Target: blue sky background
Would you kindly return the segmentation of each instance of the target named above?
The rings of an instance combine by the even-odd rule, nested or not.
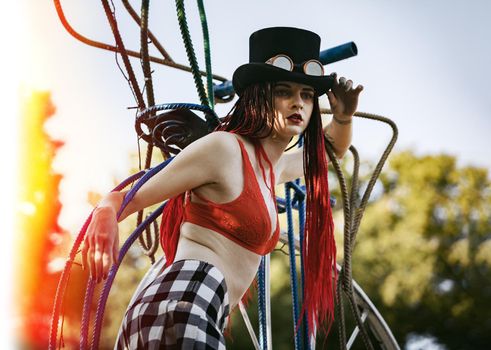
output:
[[[490,145],[491,115],[491,68],[491,28],[489,24],[491,2],[462,0],[368,1],[226,1],[205,1],[211,40],[213,71],[230,79],[235,68],[248,60],[248,36],[255,30],[270,26],[297,26],[317,32],[322,38],[321,48],[325,49],[353,40],[358,46],[359,56],[326,67],[328,73],[334,71],[364,85],[358,110],[388,116],[398,124],[400,135],[396,150],[411,148],[420,154],[448,153],[457,156],[460,164],[471,164],[491,169]],[[69,35],[58,20],[53,1],[20,1],[22,19],[8,30],[18,29],[17,77],[21,95],[33,89],[50,90],[57,114],[46,126],[53,137],[66,141],[55,163],[55,170],[65,175],[60,190],[64,207],[60,221],[63,226],[73,231],[77,231],[91,208],[85,202],[87,191],[107,192],[113,186],[113,179],[124,179],[130,166],[129,153],[138,150],[134,127],[134,112],[126,108],[135,105],[131,92],[116,64],[114,54],[84,45]],[[114,42],[100,2],[66,1],[62,2],[68,20],[78,32],[92,39],[110,43]],[[175,61],[183,63],[187,61],[176,18],[174,2],[152,1],[150,5],[150,27]],[[156,102],[199,102],[191,74],[153,64]],[[387,127],[368,121],[356,120],[353,141],[363,159],[373,160],[381,153],[390,135]],[[116,0],[118,21],[127,48],[137,50],[139,46],[139,30]],[[195,1],[186,1],[188,21],[199,62],[204,67],[201,26]],[[140,63],[133,58],[132,63],[142,82]],[[232,105],[217,107],[218,114],[224,114]],[[138,12],[139,2],[133,1]]]

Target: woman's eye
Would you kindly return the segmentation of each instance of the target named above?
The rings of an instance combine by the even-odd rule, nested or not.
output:
[[[275,90],[275,95],[278,96],[288,96],[289,92],[286,90]]]
[[[301,94],[303,95],[302,97],[307,100],[312,100],[314,97],[314,95],[310,93],[305,93]]]

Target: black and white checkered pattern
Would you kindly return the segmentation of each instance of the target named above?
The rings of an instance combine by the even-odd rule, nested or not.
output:
[[[213,265],[197,260],[180,260],[168,267],[151,283],[143,289],[129,306],[124,317],[114,349],[225,349],[225,341],[223,335],[226,319],[229,314],[229,303],[226,284],[222,273]]]

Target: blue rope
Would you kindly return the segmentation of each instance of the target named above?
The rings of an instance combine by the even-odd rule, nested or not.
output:
[[[301,287],[302,303],[305,299],[305,271],[303,249],[304,249],[305,211],[305,199],[299,199],[298,202],[299,233],[300,251],[300,258],[301,280]],[[304,348],[311,349],[310,340],[308,335],[309,333],[309,326],[308,322],[307,311],[305,311],[303,321],[304,321],[303,326]],[[296,184],[300,186],[300,179],[295,180]]]
[[[296,270],[295,248],[294,243],[295,238],[294,233],[292,212],[291,201],[291,182],[285,184],[285,193],[286,209],[288,228],[288,240],[290,267],[290,273],[291,287],[292,299],[293,325],[294,329],[295,339],[294,345],[296,350],[300,349],[300,332],[296,332],[299,318],[298,293]]]
[[[51,329],[48,349],[54,349],[55,345],[59,315],[59,311],[63,300],[66,287],[73,260],[78,251],[79,247],[82,242],[92,218],[93,211],[86,220],[77,237],[71,249],[70,254],[58,284],[56,296],[55,295],[54,309],[51,322]],[[88,330],[90,318],[90,309],[94,286],[91,283],[90,278],[88,284],[84,300],[81,328],[80,341],[81,350],[87,347]],[[144,174],[144,171],[140,171],[126,179],[112,190],[112,192],[119,191],[123,189],[135,181]]]
[[[300,179],[296,179],[295,184],[300,187],[304,194],[301,198],[297,196],[298,200],[298,208],[299,230],[300,254],[301,281],[302,304],[305,299],[305,270],[303,250],[304,250],[305,220],[305,186],[300,186]],[[311,345],[309,335],[309,323],[308,314],[305,310],[303,317],[304,322],[303,326],[304,348],[311,349]],[[301,148],[304,143],[303,135],[299,140],[298,144],[298,148]]]
[[[91,349],[98,349],[99,345],[100,335],[102,327],[102,322],[107,301],[111,287],[117,272],[121,264],[122,260],[127,253],[131,246],[146,228],[150,224],[160,216],[168,202],[165,202],[139,225],[122,246],[118,256],[118,260],[111,268],[99,299],[96,313],[95,322],[91,345]]]
[[[279,207],[279,213],[284,213],[286,210],[286,200],[280,197],[278,197],[277,196],[276,201]],[[293,209],[298,210],[298,203],[295,202],[295,197],[292,202],[290,204],[292,208]]]
[[[293,202],[299,202],[299,200],[304,200],[306,195],[305,194],[305,190],[304,188],[300,186],[299,182],[297,182],[297,181],[299,181],[297,178],[296,182],[291,182],[288,183],[289,188],[294,190],[295,193],[294,194]]]
[[[138,226],[122,247],[119,254],[118,261],[111,268],[102,293],[99,299],[92,338],[91,348],[97,349],[98,347],[104,313],[104,309],[114,278],[123,258],[133,242],[137,239],[141,232],[147,227],[149,223],[153,222],[162,211],[165,204],[163,204]],[[117,214],[118,220],[123,211],[131,200],[132,200],[136,193],[147,181],[161,170],[175,158],[170,158],[153,168],[148,169],[141,178],[135,185],[126,195]],[[82,332],[81,337],[86,344],[90,315],[90,305],[92,301],[93,293],[91,286],[94,282],[90,277],[89,284],[85,297],[84,306],[84,314],[82,319],[87,321],[82,324]]]
[[[117,214],[118,220],[121,215],[123,211],[129,203],[133,198],[138,190],[152,177],[166,166],[175,158],[171,157],[153,168],[149,168],[142,177],[132,189],[126,194],[122,204]]]
[[[261,260],[258,272],[258,307],[259,329],[259,338],[260,346],[262,350],[267,350],[267,335],[266,308],[265,283],[265,260],[264,255]]]

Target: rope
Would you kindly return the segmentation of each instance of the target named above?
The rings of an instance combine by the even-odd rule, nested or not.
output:
[[[285,195],[286,209],[288,228],[288,245],[289,249],[290,271],[290,276],[292,300],[292,314],[293,320],[294,342],[294,346],[295,350],[300,349],[300,338],[301,334],[298,330],[299,311],[298,296],[297,278],[295,254],[295,250],[294,241],[295,243],[293,220],[291,202],[292,204],[291,192],[291,188],[290,183],[285,183]]]
[[[299,232],[300,252],[303,252],[304,243],[305,215],[305,203],[304,199],[299,199],[298,204],[298,210],[299,220],[298,218],[299,229],[298,227]],[[308,315],[305,309],[304,321],[303,326],[304,348],[310,349],[311,347],[309,336],[309,321]],[[304,287],[305,275],[305,271],[304,258],[303,254],[300,254],[301,285],[302,287],[301,289],[302,303],[305,298],[305,291]],[[299,185],[300,183],[300,179],[294,181]]]
[[[93,295],[95,287],[95,281],[90,276],[89,278],[87,288],[85,293],[83,306],[80,336],[80,349],[87,349],[88,339],[88,332],[90,321],[90,313]]]
[[[354,292],[353,290],[346,281],[351,280],[352,276],[351,265],[351,227],[351,221],[350,216],[352,212],[349,206],[347,186],[345,178],[342,172],[340,164],[336,157],[332,146],[326,136],[325,140],[326,150],[335,170],[339,180],[342,192],[344,212],[345,216],[344,235],[344,260],[343,267],[344,277],[343,284],[344,290],[347,294],[351,304],[352,298],[354,301]],[[372,345],[360,316],[359,311],[356,307],[352,308],[352,312],[360,329],[364,343],[366,348],[373,349]],[[346,342],[342,342],[343,346],[345,347]],[[346,333],[343,328],[343,333]]]
[[[93,333],[91,345],[91,349],[99,349],[99,343],[105,307],[111,287],[122,260],[127,253],[131,246],[147,226],[158,218],[162,213],[167,202],[163,204],[142,222],[125,242],[120,251],[117,263],[113,264],[110,270],[102,292],[98,302]]]
[[[211,108],[206,105],[202,105],[186,103],[164,103],[166,104],[161,104],[150,107],[147,108],[137,114],[136,122],[134,123],[138,124],[141,120],[145,118],[150,114],[160,111],[168,110],[181,109],[187,109],[200,111],[205,113],[205,117],[208,121],[214,118],[218,119],[217,115]]]
[[[198,73],[199,69],[196,58],[194,50],[187,23],[184,4],[184,0],[176,0],[176,6],[177,16],[181,33],[189,63],[192,70],[194,81],[198,94],[200,101],[202,105],[209,106],[208,101],[200,75]]]
[[[117,53],[124,53],[129,56],[141,59],[141,55],[139,52],[131,50],[126,50],[122,51],[118,47],[90,39],[80,34],[70,25],[65,16],[59,0],[53,0],[59,19],[66,31],[76,39],[89,46]],[[170,57],[167,59],[158,58],[153,56],[149,56],[149,60],[152,62],[188,72],[192,72],[191,67],[172,61]],[[212,75],[214,79],[222,82],[226,82],[227,78],[217,75]],[[205,76],[208,74],[203,71],[199,71],[200,75]]]
[[[153,87],[152,74],[150,66],[148,50],[148,27],[149,5],[149,0],[142,0],[141,10],[140,39],[142,56],[141,63],[145,80],[145,84],[148,106],[151,107],[155,105],[154,92]],[[140,235],[138,239],[141,248],[144,254],[150,258],[152,265],[155,261],[155,257],[154,255],[158,247],[158,230],[154,230],[154,235],[151,234],[151,229],[146,229],[146,235]],[[148,142],[145,163],[145,169],[150,168],[152,156],[153,146],[152,142]],[[142,222],[144,210],[139,210],[137,218],[137,228]]]
[[[342,269],[338,275],[337,285],[336,292],[336,307],[339,338],[340,349],[345,350],[347,342],[346,337],[346,327],[344,309],[342,295],[342,285],[341,281],[343,273]]]
[[[344,230],[344,260],[342,270],[339,279],[343,276],[342,281],[343,289],[348,298],[350,307],[360,331],[365,347],[369,349],[373,349],[373,347],[367,333],[366,328],[361,318],[354,295],[354,289],[352,281],[352,271],[351,267],[352,251],[354,247],[357,232],[359,225],[373,188],[385,162],[397,139],[398,133],[396,125],[389,119],[378,115],[360,112],[356,112],[354,116],[376,120],[389,124],[393,131],[393,135],[376,166],[369,181],[359,206],[356,205],[358,186],[358,180],[359,158],[356,149],[353,147],[349,148],[354,157],[354,180],[349,198],[345,179],[338,161],[336,158],[331,144],[326,139],[326,149],[334,167],[341,187],[344,207],[344,217],[345,221]],[[343,346],[345,347],[345,325],[341,323],[340,338],[344,338]],[[338,288],[339,305],[342,303],[340,289]],[[322,113],[330,113],[330,110],[321,110]],[[344,315],[341,315],[341,319],[344,324]],[[342,307],[337,310],[343,311]]]
[[[51,319],[49,342],[48,346],[50,350],[56,348],[56,341],[58,330],[58,324],[60,313],[68,281],[70,271],[80,246],[83,241],[87,229],[90,223],[92,216],[92,212],[85,222],[76,238],[74,243],[69,253],[69,256],[65,264],[65,266],[61,274],[58,284],[54,300],[53,313]],[[115,187],[112,191],[120,191],[126,187],[144,174],[144,172],[142,171],[125,179],[122,183]]]
[[[202,28],[204,44],[205,63],[206,67],[207,77],[207,90],[208,100],[210,108],[214,109],[214,94],[212,74],[211,58],[210,49],[210,43],[206,15],[204,6],[202,0],[197,1],[199,11]]]
[[[347,340],[346,339],[346,330],[345,317],[342,296],[342,288],[343,284],[342,282],[344,274],[344,271],[341,271],[338,276],[337,286],[336,293],[336,309],[338,320],[338,326],[340,345],[340,349],[346,349]],[[351,209],[356,208],[358,196],[358,187],[359,159],[358,153],[355,147],[351,145],[349,149],[353,156],[354,161],[351,182],[351,189],[349,206],[350,210],[349,215],[344,217],[349,218],[349,228],[353,227],[354,217],[351,213]],[[347,198],[344,197],[343,196],[343,204]]]
[[[176,0],[176,8],[179,25],[182,37],[185,47],[188,58],[189,63],[191,67],[194,80],[201,104],[205,106],[210,107],[206,93],[199,73],[199,69],[196,58],[189,31],[187,24],[184,4],[184,0]],[[220,122],[218,118],[215,114],[206,117],[209,130],[213,130]],[[213,89],[211,89],[210,94],[213,95]]]
[[[135,230],[121,248],[118,260],[111,268],[108,275],[108,278],[105,283],[98,302],[91,345],[91,349],[97,349],[98,347],[104,312],[105,307],[109,293],[111,287],[117,271],[123,258],[126,254],[128,250],[144,229],[162,213],[165,204],[163,204],[143,221]],[[118,220],[123,211],[129,203],[134,197],[138,190],[151,178],[171,162],[173,158],[170,158],[153,168],[148,169],[138,182],[135,185],[125,196],[122,204],[117,214]]]
[[[385,117],[379,115],[360,112],[358,112],[354,115],[362,118],[376,120],[380,121],[389,125],[393,131],[393,135],[389,143],[383,153],[375,168],[361,201],[359,209],[357,210],[357,214],[355,218],[355,224],[353,228],[353,243],[354,241],[366,206],[369,198],[383,167],[398,138],[398,129],[395,123],[391,120]]]
[[[174,61],[158,40],[148,28],[147,27],[148,35],[149,37],[156,48],[162,55],[165,59],[174,62]],[[128,1],[129,0],[122,0],[122,2],[127,11],[133,19],[138,25],[140,27],[142,26],[141,22],[142,20],[138,15],[131,5]]]
[[[303,252],[304,246],[305,222],[305,187],[303,186],[301,187],[303,196],[295,196],[295,198],[298,198],[298,223],[300,250],[300,252]],[[305,309],[303,328],[304,348],[311,349],[311,345],[309,337],[309,318],[306,310]],[[305,272],[304,257],[302,253],[300,253],[300,259],[301,281],[301,289],[302,303],[305,299],[305,288],[304,290]],[[300,137],[298,141],[298,148],[303,147],[303,137]],[[300,187],[300,179],[297,179],[293,182]]]
[[[138,108],[141,109],[145,108],[144,100],[133,70],[127,54],[125,48],[124,44],[120,35],[114,13],[112,12],[110,8],[107,0],[101,0],[106,16],[108,20],[114,37],[124,63],[125,68],[128,74],[129,79],[131,84],[130,86],[137,100]]]
[[[149,60],[148,45],[148,26],[149,4],[149,0],[142,0],[141,11],[140,41],[141,47],[141,60],[142,70],[144,75],[145,81],[145,86],[147,98],[148,106],[150,107],[155,105],[153,86],[153,83],[151,73],[151,69]],[[146,166],[147,169],[149,166]]]
[[[267,350],[268,346],[267,332],[266,327],[267,327],[266,314],[265,286],[265,266],[264,255],[261,260],[258,272],[258,307],[259,329],[259,338],[260,348],[263,350]]]

